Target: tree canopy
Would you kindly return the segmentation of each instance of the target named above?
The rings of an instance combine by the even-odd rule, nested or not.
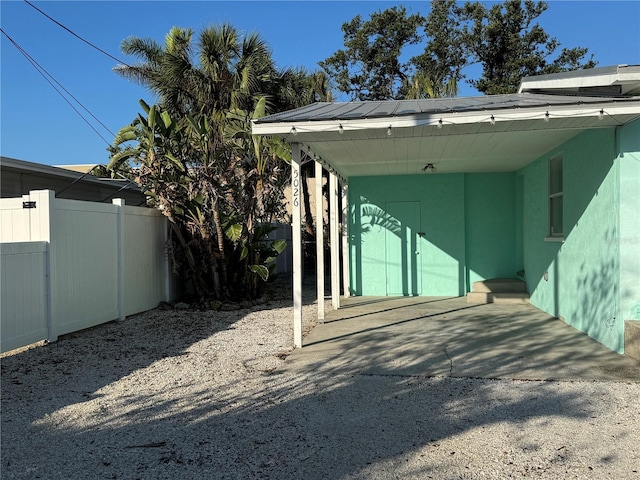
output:
[[[593,67],[597,65],[584,47],[560,48],[560,41],[546,33],[537,21],[549,6],[546,2],[510,0],[489,7],[478,1],[459,4],[452,0],[432,0],[429,15],[408,14],[404,7],[396,7],[373,13],[367,21],[358,16],[342,25],[345,47],[319,63],[331,79],[337,90],[357,100],[443,97],[457,95],[459,81],[466,81],[479,91],[486,94],[512,93],[517,91],[521,78],[530,75],[552,73]],[[471,64],[481,64],[482,72],[479,78],[465,78],[464,69]],[[408,58],[408,51],[423,46],[422,52]]]
[[[400,62],[400,56],[404,47],[418,43],[421,38],[416,29],[425,21],[420,15],[407,15],[405,7],[393,7],[384,11],[373,13],[367,22],[359,15],[342,25],[345,48],[338,51],[319,64],[335,82],[338,90],[347,93],[354,99],[363,100],[386,98],[390,99],[397,98],[400,94],[401,88],[408,78],[409,64]]]
[[[560,72],[585,68],[593,68],[596,64],[591,57],[585,61],[588,52],[587,48],[579,47],[569,49],[565,47],[557,54],[560,43],[556,38],[552,38],[536,21],[548,7],[547,2],[508,0],[501,4],[494,5],[490,8],[479,2],[465,4],[462,16],[468,20],[464,28],[465,43],[472,54],[472,58],[482,65],[482,76],[478,79],[470,80],[470,84],[484,94],[500,94],[516,92],[523,77],[527,76]]]
[[[141,100],[143,111],[131,124],[122,128],[114,140],[109,168],[128,170],[149,197],[151,206],[159,208],[168,217],[172,230],[171,252],[175,267],[191,294],[202,300],[256,298],[272,271],[274,257],[284,249],[284,243],[266,241],[270,223],[284,214],[283,190],[289,179],[290,150],[281,139],[255,136],[251,133],[251,120],[278,111],[297,107],[328,96],[326,76],[321,72],[311,74],[302,69],[277,69],[265,41],[256,33],[243,35],[229,24],[205,28],[196,39],[191,29],[173,28],[167,35],[163,45],[151,40],[133,37],[123,41],[122,50],[141,59],[136,65],[115,67],[118,73],[147,87],[156,96],[157,104],[151,106]]]

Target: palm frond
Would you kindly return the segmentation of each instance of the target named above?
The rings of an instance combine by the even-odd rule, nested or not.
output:
[[[106,169],[113,171],[117,170],[130,159],[136,159],[140,153],[138,149],[134,147],[128,147],[112,154]]]
[[[119,130],[119,131],[114,138],[112,145],[117,147],[129,141],[134,141],[137,137],[137,133],[136,129],[134,125],[128,125]]]
[[[132,36],[122,41],[121,46],[122,53],[135,56],[149,63],[157,63],[162,58],[163,50],[161,46],[153,39],[148,39]]]

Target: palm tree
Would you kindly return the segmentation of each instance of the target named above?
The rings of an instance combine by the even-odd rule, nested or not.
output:
[[[207,288],[206,282],[192,282],[201,297],[234,298],[245,296],[254,297],[258,292],[256,277],[266,278],[270,274],[263,263],[279,252],[281,245],[264,246],[262,227],[282,205],[281,199],[288,172],[285,161],[290,160],[290,152],[282,140],[252,136],[250,120],[269,113],[296,107],[329,97],[322,89],[328,83],[319,76],[310,75],[300,69],[277,70],[266,43],[256,34],[241,35],[233,26],[225,25],[203,29],[195,41],[192,30],[175,27],[168,33],[162,45],[154,41],[133,37],[123,41],[123,52],[140,58],[140,62],[131,66],[119,65],[114,69],[122,76],[145,86],[157,97],[158,106],[145,109],[150,118],[140,117],[117,137],[112,153],[112,168],[130,159],[142,165],[141,170],[151,173],[140,180],[162,195],[154,200],[172,220],[179,224],[177,231],[186,238],[177,244],[196,260],[195,264],[187,258],[191,270],[204,263],[205,271],[200,276],[208,279],[214,288]],[[147,128],[157,110],[178,125],[171,139],[163,138],[163,132]],[[165,177],[169,173],[180,178],[170,183],[177,188],[163,189]],[[126,147],[127,141],[138,141],[137,147]],[[176,166],[174,157],[184,165],[182,171]]]
[[[203,29],[194,45],[193,30],[174,27],[167,35],[163,46],[153,40],[131,37],[123,41],[122,48],[124,53],[138,57],[141,61],[133,66],[117,65],[114,70],[120,75],[147,87],[156,95],[160,107],[176,117],[205,115],[216,123],[221,123],[225,112],[232,110],[252,111],[261,97],[273,97],[278,91],[278,75],[268,47],[262,38],[256,33],[241,35],[236,28],[228,24]],[[221,126],[216,139],[220,140],[223,131]]]
[[[203,29],[195,42],[193,30],[174,27],[166,36],[163,44],[135,37],[124,40],[122,47],[124,52],[139,58],[140,62],[131,66],[119,65],[114,69],[121,75],[145,86],[157,97],[158,109],[179,125],[180,142],[171,142],[174,151],[162,148],[165,140],[162,133],[139,128],[145,125],[145,119],[141,116],[117,138],[112,153],[111,167],[115,168],[130,158],[150,175],[139,180],[156,191],[164,184],[168,174],[181,176],[179,181],[171,183],[176,189],[161,190],[154,200],[172,220],[180,225],[179,232],[188,238],[177,245],[188,252],[198,248],[200,258],[206,258],[205,267],[211,288],[202,287],[202,282],[192,282],[200,297],[213,296],[219,298],[255,296],[257,291],[246,291],[245,275],[236,275],[238,283],[234,286],[228,265],[244,255],[233,253],[250,244],[261,220],[261,212],[256,210],[256,191],[262,191],[269,158],[263,148],[240,148],[224,136],[232,120],[245,112],[249,117],[257,110],[265,110],[268,98],[277,90],[277,72],[266,44],[257,34],[241,35],[233,26],[225,25]],[[185,168],[177,173],[172,158],[178,152]],[[138,143],[135,148],[124,146],[129,139]],[[152,107],[146,111],[150,117],[156,110]],[[258,268],[257,274],[264,276],[264,269]],[[274,177],[283,176],[279,170]]]
[[[329,85],[329,79],[326,73],[322,71],[309,72],[303,68],[288,68],[279,71],[279,90],[276,97],[278,104],[274,106],[278,111],[298,108],[316,102],[324,102],[332,100],[332,94]]]
[[[434,98],[455,97],[458,92],[456,79],[452,77],[446,82],[441,79],[437,79],[426,73],[422,72],[418,72],[413,76],[406,79],[403,90],[405,90],[404,99],[419,99]]]

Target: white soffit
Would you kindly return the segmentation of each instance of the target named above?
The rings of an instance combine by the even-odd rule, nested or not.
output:
[[[575,130],[547,129],[549,130],[479,132],[462,135],[441,135],[402,137],[388,136],[375,139],[347,140],[341,142],[331,141],[310,142],[306,145],[309,151],[323,159],[343,177],[381,175],[421,174],[427,163],[434,164],[438,173],[481,172],[494,172],[517,171],[544,153],[559,146],[580,132]]]
[[[425,164],[435,164],[437,173],[516,171],[585,130],[618,126],[640,118],[640,97],[616,100],[591,98],[559,97],[529,94],[506,96],[435,100],[424,102],[355,102],[348,104],[317,104],[254,121],[253,134],[279,135],[291,143],[300,143],[304,152],[324,163],[325,167],[336,172],[341,177],[422,173]],[[423,112],[426,107],[437,107],[422,113],[392,115],[399,110]],[[498,108],[481,108],[492,104]],[[388,114],[379,114],[380,108]]]
[[[620,95],[640,94],[640,65],[619,65],[617,66],[605,67],[583,70],[579,70],[554,74],[526,77],[522,81],[518,93],[542,91],[547,92],[553,91],[562,92],[573,92],[578,93],[588,91],[595,91],[612,87],[616,87]]]

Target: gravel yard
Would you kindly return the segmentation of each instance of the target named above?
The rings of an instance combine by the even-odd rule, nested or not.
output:
[[[440,377],[304,374],[278,370],[292,349],[292,309],[288,289],[261,306],[233,311],[154,310],[60,338],[57,342],[5,356],[2,361],[1,479],[256,479],[529,478],[640,479],[640,382],[549,382]],[[302,314],[306,327],[313,328],[316,308],[309,291]]]

